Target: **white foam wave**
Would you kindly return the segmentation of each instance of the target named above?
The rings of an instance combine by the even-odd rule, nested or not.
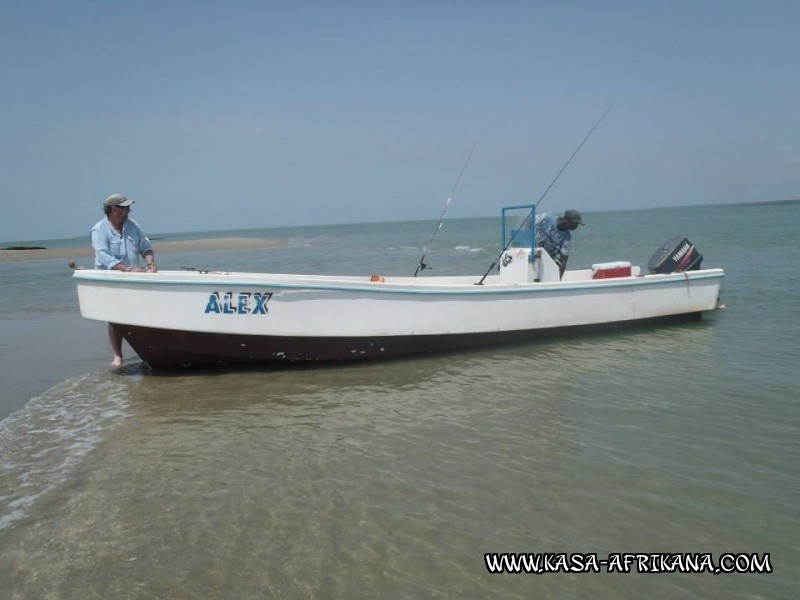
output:
[[[105,432],[128,415],[127,388],[123,382],[110,379],[108,374],[91,374],[65,380],[29,402],[24,408],[0,422],[0,530],[27,515],[27,509],[39,498],[64,481],[85,456],[102,440]]]
[[[455,250],[459,251],[478,252],[482,251],[482,247],[473,247],[466,245],[459,245],[455,247]]]

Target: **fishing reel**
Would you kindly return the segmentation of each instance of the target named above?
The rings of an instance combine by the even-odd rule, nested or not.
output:
[[[421,271],[428,270],[432,270],[432,267],[428,267],[428,265],[422,260],[421,259],[414,273],[414,277],[416,277]]]

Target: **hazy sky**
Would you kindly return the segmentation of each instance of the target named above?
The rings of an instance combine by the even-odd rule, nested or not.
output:
[[[574,206],[586,212],[684,204],[775,200],[800,197],[800,2],[740,1],[603,2],[468,0],[326,1],[41,2],[31,0],[0,3],[0,240],[10,241],[82,236],[101,216],[100,205],[109,193],[125,193],[137,201],[132,214],[149,233],[392,220],[437,219],[473,144],[478,143],[448,216],[494,216],[502,205],[535,201],[600,115],[612,102],[617,104],[541,206],[554,211]]]

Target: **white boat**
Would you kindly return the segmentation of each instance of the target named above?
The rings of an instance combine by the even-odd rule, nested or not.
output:
[[[154,370],[299,361],[349,361],[431,353],[529,341],[540,337],[598,331],[676,320],[699,319],[704,312],[716,310],[723,270],[719,268],[652,274],[628,263],[599,264],[590,269],[568,271],[559,279],[559,269],[547,253],[530,247],[512,247],[503,252],[498,271],[482,280],[479,276],[420,277],[366,276],[329,276],[286,274],[185,271],[160,271],[154,274],[95,270],[74,271],[82,317],[110,323]]]

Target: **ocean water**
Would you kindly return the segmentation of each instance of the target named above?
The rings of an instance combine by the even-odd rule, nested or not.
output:
[[[614,259],[644,264],[664,239],[685,233],[705,256],[704,265],[726,268],[721,298],[727,307],[698,323],[421,358],[345,366],[154,375],[130,352],[121,373],[109,372],[105,326],[81,319],[66,259],[0,264],[0,598],[676,598],[796,598],[800,589],[800,409],[798,389],[800,252],[800,204],[673,208],[584,215],[587,226],[576,231],[571,268]],[[283,238],[287,244],[272,249],[163,254],[157,258],[161,269],[184,267],[336,274],[411,274],[435,223],[410,222],[219,233]],[[489,574],[484,553],[643,553],[769,553],[772,574],[601,573]],[[434,274],[483,274],[499,251],[499,219],[447,220],[427,258]]]

